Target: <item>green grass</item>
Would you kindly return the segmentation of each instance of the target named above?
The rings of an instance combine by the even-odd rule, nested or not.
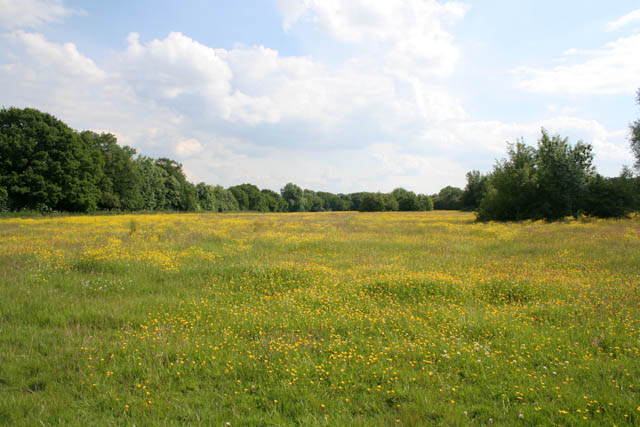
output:
[[[554,223],[475,224],[470,213],[427,213],[231,214],[194,214],[0,219],[0,423],[7,425],[361,425],[638,425],[640,419],[640,219]]]

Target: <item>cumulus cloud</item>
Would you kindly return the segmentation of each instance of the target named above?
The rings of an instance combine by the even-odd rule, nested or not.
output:
[[[338,0],[283,0],[279,2],[285,29],[290,30],[298,21],[311,20],[316,28],[342,43],[364,45],[368,51],[385,60],[381,63],[386,71],[404,77],[415,75],[428,76],[446,76],[450,74],[459,56],[459,50],[453,41],[453,36],[444,29],[445,25],[456,22],[464,16],[470,6],[457,2],[447,2],[442,4],[434,0],[402,0],[391,2],[387,1],[355,0],[346,2]]]
[[[516,83],[518,87],[532,92],[582,95],[603,94],[607,95],[633,93],[637,87],[640,74],[640,34],[620,38],[613,42],[609,43],[601,50],[581,52],[572,48],[565,52],[565,56],[587,55],[587,59],[572,65],[557,66],[550,69],[527,67],[518,67],[512,71],[516,78]]]
[[[612,21],[607,24],[607,31],[616,31],[629,24],[634,23],[640,23],[640,9],[635,9],[637,10],[632,11],[616,20]]]
[[[36,33],[30,33],[19,30],[2,36],[7,40],[14,45],[16,45],[25,50],[27,54],[24,58],[33,65],[37,65],[37,68],[52,66],[56,68],[56,73],[49,73],[49,75],[62,79],[71,79],[75,80],[80,79],[93,82],[100,82],[104,80],[107,74],[102,70],[90,59],[79,52],[73,43],[69,43],[59,44],[48,41],[42,34]],[[23,70],[28,77],[31,73],[27,70]],[[37,78],[40,76],[33,76]]]
[[[65,7],[62,0],[0,0],[0,28],[8,29],[27,28],[37,28],[48,22],[59,22],[66,18],[75,14],[81,14],[84,12]]]

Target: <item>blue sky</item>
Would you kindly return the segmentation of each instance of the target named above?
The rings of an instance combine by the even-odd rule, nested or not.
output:
[[[521,138],[534,145],[541,129],[593,144],[600,173],[616,176],[623,165],[634,163],[628,148],[628,126],[640,113],[634,101],[640,78],[640,6],[636,1],[505,1],[452,2],[423,0],[378,0],[94,1],[0,0],[0,106],[33,107],[53,114],[74,128],[110,132],[143,155],[170,157],[182,162],[189,179],[227,186],[246,182],[277,190],[290,180],[306,188],[338,192],[389,191],[398,186],[430,194],[449,184],[464,187],[466,170],[488,171],[505,152],[507,142]]]

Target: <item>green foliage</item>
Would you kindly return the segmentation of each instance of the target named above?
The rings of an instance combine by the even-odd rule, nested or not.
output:
[[[326,210],[324,204],[324,200],[313,191],[308,189],[303,189],[303,197],[305,201],[306,210],[313,212],[321,212]]]
[[[216,200],[216,196],[214,187],[203,182],[201,182],[196,185],[196,191],[198,199],[198,203],[201,210],[218,212],[218,201]]]
[[[466,174],[467,183],[462,195],[462,206],[463,210],[472,211],[476,211],[479,207],[481,201],[487,193],[489,189],[489,177],[486,175],[482,175],[478,170],[474,170]]]
[[[96,209],[100,194],[94,175],[94,165],[91,146],[81,139],[79,135],[59,120],[48,114],[32,109],[9,108],[0,110],[0,185],[7,190],[9,207],[14,210],[27,209],[50,210],[88,211]]]
[[[383,195],[380,193],[365,193],[359,205],[358,211],[363,212],[381,212],[385,210],[385,201]]]
[[[216,199],[220,202],[218,209],[219,212],[230,212],[240,210],[239,205],[232,192],[223,188],[222,186],[218,185],[214,187]]]
[[[432,198],[430,196],[421,194],[417,196],[418,204],[418,210],[423,211],[432,211],[434,208],[434,202]]]
[[[350,210],[351,203],[350,199],[347,195],[341,194],[336,194],[325,192],[316,192],[316,196],[322,199],[323,205],[325,210],[336,211],[346,211]]]
[[[533,216],[551,220],[556,220],[568,216],[575,216],[584,204],[584,199],[587,194],[587,187],[589,180],[595,173],[592,163],[593,159],[592,146],[579,141],[573,148],[568,143],[568,138],[561,138],[557,135],[552,137],[543,129],[541,138],[538,143],[536,155],[536,176],[538,189],[537,200],[541,203],[538,207],[539,211]]]
[[[631,212],[640,208],[639,204],[640,188],[640,178],[633,179],[629,173],[623,173],[620,177],[612,178],[607,178],[597,175],[589,184],[585,207],[585,213],[594,216],[605,218],[618,218],[626,216]]]
[[[269,211],[269,203],[265,195],[261,193],[259,188],[252,184],[242,184],[228,188],[238,202],[240,210],[246,211],[267,212]]]
[[[508,144],[508,158],[497,162],[490,178],[490,187],[486,195],[481,201],[478,212],[478,219],[482,221],[491,220],[505,221],[510,220],[519,220],[528,218],[534,209],[537,185],[535,175],[535,149],[525,145],[521,140],[514,145]]]
[[[398,202],[392,193],[386,193],[388,194],[383,194],[382,197],[384,207],[384,211],[397,211],[399,210],[399,206]]]
[[[569,216],[575,216],[586,208],[589,195],[589,183],[594,179],[595,171],[592,165],[593,155],[591,146],[580,141],[573,147],[569,145],[568,140],[557,135],[551,137],[543,128],[537,148],[527,146],[521,141],[508,146],[508,158],[497,162],[489,179],[490,187],[481,202],[478,211],[478,220],[497,220],[501,221],[531,219],[557,220]]]
[[[288,205],[281,195],[274,191],[267,189],[262,189],[261,192],[268,208],[268,211],[273,212],[284,212],[288,210]]]
[[[141,208],[145,210],[159,210],[168,208],[166,183],[169,176],[167,172],[156,164],[152,158],[142,156],[138,156],[133,163],[140,180],[139,188],[142,201]]]
[[[414,192],[408,191],[402,188],[396,188],[391,193],[398,203],[398,210],[403,211],[416,211],[421,210],[418,202],[418,198]]]
[[[0,212],[4,212],[9,210],[8,199],[8,194],[7,190],[3,187],[0,187]]]
[[[305,198],[303,197],[303,193],[302,189],[298,186],[292,183],[287,183],[281,190],[281,195],[287,204],[288,207],[287,212],[298,212],[307,210],[307,204]]]
[[[136,153],[134,149],[127,146],[122,147],[118,145],[114,135],[104,133],[99,135],[90,131],[84,131],[80,135],[87,145],[93,147],[95,164],[95,175],[101,195],[97,206],[102,209],[114,209],[131,210],[142,209],[144,202],[141,190],[142,180],[133,158]]]
[[[445,186],[438,194],[436,200],[434,200],[434,208],[437,210],[460,210],[462,207],[462,200],[463,190],[457,187],[449,186]]]
[[[198,206],[197,193],[195,186],[187,180],[182,169],[182,165],[176,161],[166,158],[155,159],[155,165],[163,169],[167,174],[167,178],[165,182],[166,191],[165,196],[166,203],[164,207],[168,209],[183,211],[196,211]]]

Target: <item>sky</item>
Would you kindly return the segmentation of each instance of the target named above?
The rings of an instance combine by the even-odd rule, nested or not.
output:
[[[597,171],[608,177],[634,162],[629,147],[629,124],[640,116],[634,95],[640,86],[640,5],[637,0],[518,0],[446,1],[424,0],[116,0],[0,0],[0,107],[35,108],[52,114],[75,129],[114,133],[120,144],[133,146],[139,154],[178,160],[191,181],[227,186],[248,183],[277,191],[289,182],[318,191],[339,192],[409,190],[432,195],[448,184],[464,188],[466,171],[490,172],[496,160],[506,156],[507,143],[520,140],[534,146],[543,127],[551,133],[593,144]]]

